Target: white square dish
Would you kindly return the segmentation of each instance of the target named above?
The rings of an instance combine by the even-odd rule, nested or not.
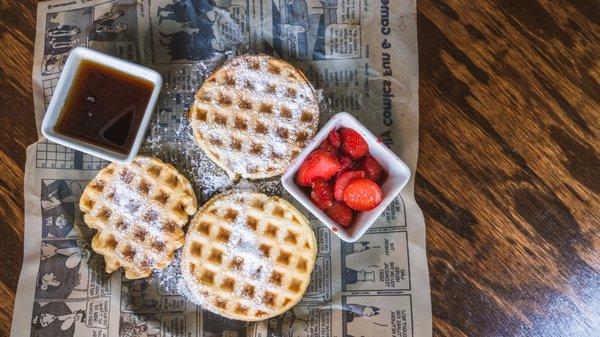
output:
[[[389,149],[374,135],[353,116],[345,112],[340,112],[331,118],[323,127],[306,147],[291,164],[281,179],[284,188],[305,207],[344,241],[353,242],[359,239],[383,212],[409,180],[411,173],[407,165]],[[295,182],[296,173],[303,162],[327,137],[330,131],[343,127],[351,128],[358,132],[368,142],[370,154],[380,163],[387,175],[387,179],[380,186],[383,193],[383,200],[377,207],[369,211],[357,212],[351,226],[347,229],[334,222],[325,212],[314,205],[309,196]]]
[[[71,51],[65,65],[45,114],[40,131],[48,140],[100,158],[119,163],[129,163],[136,156],[142,141],[160,92],[162,84],[162,78],[159,73],[151,69],[90,49],[82,47],[77,47]],[[138,129],[133,138],[133,142],[128,153],[124,154],[72,137],[55,132],[56,125],[80,65],[83,60],[88,60],[127,75],[149,81],[154,85]]]

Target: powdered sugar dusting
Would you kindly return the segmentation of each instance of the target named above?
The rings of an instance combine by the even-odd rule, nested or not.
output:
[[[183,233],[180,229],[187,221],[187,214],[196,212],[196,202],[192,198],[189,185],[181,178],[177,179],[177,172],[155,159],[141,157],[136,159],[132,164],[126,165],[112,164],[101,171],[91,184],[86,187],[81,198],[86,220],[99,231],[95,240],[102,240],[100,253],[106,256],[107,266],[111,260],[116,266],[123,265],[126,270],[126,275],[147,276],[153,268],[160,267],[170,262],[170,255],[181,243]],[[157,176],[156,180],[149,172],[153,169],[158,169],[158,175],[166,179],[175,179],[176,185],[168,185]],[[181,208],[183,214],[174,212],[175,207]],[[166,235],[165,233],[174,233],[180,236]]]
[[[272,264],[259,248],[260,240],[257,233],[247,226],[248,214],[248,205],[240,203],[235,193],[231,193],[222,197],[210,206],[210,210],[233,210],[236,214],[235,220],[229,223],[231,233],[225,247],[223,259],[226,265],[235,260],[241,261],[241,268],[235,272],[236,284],[233,292],[243,303],[247,307],[253,310],[261,310],[267,312],[273,309],[268,308],[263,301],[265,293],[269,288],[268,279],[273,268]],[[211,293],[211,288],[197,282],[190,283],[186,285],[191,288],[192,292],[188,294],[193,301],[210,308],[212,304],[207,300],[215,295]],[[254,288],[254,296],[244,296],[245,286],[251,284]],[[197,296],[207,292],[208,296]],[[208,214],[208,210],[204,214]]]
[[[314,89],[298,72],[282,61],[264,56],[244,56],[233,59],[212,75],[207,83],[202,86],[195,100],[192,127],[199,143],[221,167],[225,168],[231,177],[239,176],[253,178],[269,177],[281,173],[315,133],[319,120],[318,102]]]
[[[188,68],[182,69],[180,73],[169,74],[170,81],[166,81],[165,88],[161,94],[161,108],[155,112],[140,152],[144,154],[156,157],[175,166],[185,176],[190,180],[200,201],[206,200],[215,194],[220,192],[231,186],[232,182],[224,171],[217,167],[197,145],[194,141],[189,124],[188,114],[189,108],[193,101],[194,94],[198,87],[189,87],[181,84],[190,81],[178,80],[190,73],[196,73],[195,81],[199,84],[216,65],[207,66],[203,61],[195,65],[192,70]],[[182,92],[185,88],[190,90]]]
[[[285,202],[278,198],[270,198],[263,194],[236,190],[222,194],[212,200],[196,215],[188,232],[182,255],[181,271],[191,300],[209,310],[231,318],[252,320],[269,317],[276,314],[301,296],[308,277],[313,267],[315,250],[310,253],[307,249],[316,249],[314,236],[307,223],[303,224]],[[246,183],[240,183],[239,187],[245,187]]]

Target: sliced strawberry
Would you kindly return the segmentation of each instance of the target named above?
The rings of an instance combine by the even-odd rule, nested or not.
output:
[[[365,178],[365,171],[348,171],[341,174],[336,180],[334,186],[334,196],[337,201],[343,201],[343,195],[344,191],[350,182],[354,180],[359,179]]]
[[[333,153],[322,150],[316,150],[309,155],[299,168],[296,178],[297,184],[301,186],[310,186],[311,182],[316,178],[322,178],[325,180],[329,180],[339,170],[340,164],[338,158]]]
[[[325,140],[319,145],[318,149],[324,150],[335,154],[337,153],[337,149],[332,146],[327,140]]]
[[[340,164],[340,169],[337,173],[338,176],[347,171],[351,170],[353,165],[353,161],[348,157],[344,155],[338,157]]]
[[[352,129],[346,128],[342,128],[338,130],[341,140],[341,148],[343,153],[344,153],[354,160],[358,160],[368,154],[369,148],[367,143],[359,133]]]
[[[327,141],[331,146],[337,150],[340,147],[341,143],[341,139],[339,134],[336,130],[332,130],[328,135],[327,137]]]
[[[332,187],[328,182],[321,178],[315,178],[312,182],[311,187],[312,185],[311,195],[310,193],[311,199],[316,206],[325,211],[329,206],[330,207],[333,201],[333,191]]]
[[[350,227],[353,219],[353,213],[351,209],[346,205],[340,202],[334,201],[330,207],[326,211],[326,213],[331,219],[345,228]]]
[[[368,155],[361,159],[358,164],[358,168],[365,171],[365,177],[377,183],[378,183],[382,176],[383,169],[376,159],[371,156],[372,155]]]
[[[359,211],[366,211],[371,210],[381,203],[383,195],[379,186],[374,182],[368,179],[356,179],[349,183],[343,193],[343,200],[350,208]]]

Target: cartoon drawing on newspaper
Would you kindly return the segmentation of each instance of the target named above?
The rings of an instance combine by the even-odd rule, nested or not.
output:
[[[119,332],[119,337],[156,337],[161,336],[160,320],[157,315],[147,314],[142,315],[122,313],[120,317]]]
[[[360,241],[352,243],[342,242],[342,252],[341,257],[343,269],[342,282],[342,287],[344,291],[361,290],[410,290],[408,255],[408,243],[405,231],[387,228],[379,229],[380,233],[370,232],[364,235]],[[363,261],[371,261],[372,263],[366,265]]]
[[[160,306],[160,302],[157,297],[150,293],[150,282],[146,279],[139,279],[133,280],[123,279],[121,290],[122,295],[121,298],[121,307],[122,311],[131,312],[148,312],[157,311]]]
[[[411,300],[410,295],[381,294],[383,295],[342,296],[342,300],[343,332],[344,336],[412,336],[412,323]],[[380,300],[384,297],[388,299],[384,301]]]
[[[78,298],[87,298],[88,270],[87,261],[91,255],[90,250],[89,243],[82,240],[46,240],[42,242],[40,267],[38,273],[38,280],[36,290],[36,299],[55,299]]]
[[[361,54],[360,17],[361,5],[359,0],[342,1],[334,0],[272,0],[271,4],[272,10],[272,42],[266,41],[267,49],[272,49],[281,57],[293,60],[321,60],[336,59],[359,58]]]
[[[40,261],[37,277],[31,324],[31,336],[74,336],[75,332],[97,336],[106,336],[107,332],[110,303],[110,288],[109,277],[104,271],[104,265],[100,256],[92,255],[88,240],[82,239],[55,239],[53,240],[43,240],[41,244]]]
[[[46,22],[44,42],[44,53],[42,65],[42,75],[46,75],[57,74],[61,72],[69,52],[76,47],[86,45],[87,39],[84,32],[90,25],[92,20],[93,7],[85,7],[78,9],[46,14]]]
[[[41,203],[42,225],[42,236],[46,238],[57,237],[57,238],[70,237],[91,237],[92,231],[83,222],[82,216],[79,210],[78,201],[82,191],[87,182],[82,180],[51,180],[43,179],[41,182]]]
[[[194,61],[210,59],[215,54],[242,47],[248,43],[248,20],[245,6],[246,2],[241,2],[243,6],[235,3],[231,0],[220,0],[216,1],[208,0],[193,1],[189,0],[172,1],[150,1],[150,16],[154,63],[171,63],[175,62],[184,63]]]
[[[342,248],[343,254],[347,256],[353,254],[355,254],[366,251],[372,248],[369,241],[359,241],[350,243],[346,242],[342,242]]]
[[[137,21],[136,4],[133,2],[124,4],[113,1],[94,6],[93,19],[88,35],[88,47],[131,61],[137,61],[139,57],[139,53],[136,42],[137,34]]]
[[[324,336],[330,335],[330,308],[323,306],[296,306],[282,315],[272,318],[267,321],[267,337],[293,337]]]
[[[86,313],[85,309],[71,309],[73,305],[62,302],[43,303],[35,302],[33,308],[31,337],[51,336],[56,337],[71,337],[75,335],[76,326],[84,325],[86,318]],[[73,306],[78,307],[79,303]]]

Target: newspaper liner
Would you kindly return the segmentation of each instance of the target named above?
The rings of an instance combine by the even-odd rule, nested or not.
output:
[[[288,198],[277,179],[232,182],[194,145],[185,116],[195,91],[210,71],[235,54],[264,52],[280,56],[301,68],[323,96],[321,124],[337,111],[352,112],[415,170],[418,150],[418,73],[416,35],[416,1],[410,0],[367,2],[363,0],[302,0],[246,2],[237,0],[199,1],[120,1],[45,1],[38,5],[33,75],[35,114],[38,128],[69,51],[77,46],[86,46],[152,67],[162,73],[165,84],[142,153],[156,156],[176,166],[193,183],[200,204],[221,191],[237,188],[255,190]],[[89,248],[92,231],[83,223],[77,202],[84,187],[107,162],[48,142],[41,138],[27,149],[25,184],[25,220],[24,261],[17,292],[11,336],[399,336],[431,336],[431,314],[423,216],[413,198],[414,178],[379,220],[356,244],[343,243],[315,218],[310,219],[318,241],[318,257],[308,290],[301,302],[282,316],[251,324],[220,318],[186,300],[185,289],[179,286],[178,258],[171,266],[148,279],[128,281],[119,272],[104,274],[102,259]],[[293,202],[306,216],[309,212]]]

